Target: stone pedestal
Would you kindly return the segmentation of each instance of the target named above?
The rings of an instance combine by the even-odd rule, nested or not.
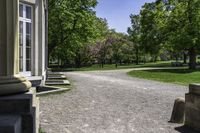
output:
[[[175,123],[183,123],[184,122],[184,118],[185,114],[184,115],[185,111],[185,99],[183,98],[177,98],[175,101],[173,109],[172,114],[170,121],[170,122]]]
[[[21,133],[38,133],[39,129],[39,100],[36,96],[36,94],[35,89],[30,89],[30,91],[26,93],[17,95],[0,97],[0,116],[9,116],[11,117],[12,115],[19,116],[21,120],[21,125],[22,129]],[[2,126],[0,121],[0,127]],[[16,132],[11,132],[14,133],[18,133]],[[7,127],[9,126],[8,124]],[[11,133],[10,131],[9,133]]]
[[[22,128],[21,121],[21,116],[17,115],[19,116],[15,115],[4,115],[0,116],[0,132],[3,133],[21,133],[21,126]]]
[[[200,84],[190,84],[189,89],[189,93],[185,95],[185,125],[186,125],[195,129],[199,131],[200,131]]]

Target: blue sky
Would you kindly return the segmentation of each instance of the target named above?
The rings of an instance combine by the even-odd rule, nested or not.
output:
[[[156,0],[98,0],[99,3],[95,10],[97,14],[97,16],[102,18],[106,18],[108,22],[110,28],[112,28],[116,29],[117,32],[122,32],[126,33],[127,31],[127,27],[131,26],[130,25],[130,20],[129,16],[131,13],[138,14],[139,14],[141,7],[147,2],[152,2]]]

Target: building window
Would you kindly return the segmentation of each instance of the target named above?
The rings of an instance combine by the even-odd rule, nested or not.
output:
[[[20,72],[26,76],[31,76],[31,72],[30,74],[31,68],[31,58],[32,40],[32,6],[25,4],[20,3],[19,8],[19,42],[19,64]]]

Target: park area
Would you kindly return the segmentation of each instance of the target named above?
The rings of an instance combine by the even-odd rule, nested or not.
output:
[[[200,133],[200,0],[0,0],[0,122],[0,133]]]
[[[188,91],[188,86],[185,81],[182,82],[178,75],[181,73],[188,75],[188,73],[198,75],[198,71],[193,73],[187,71],[183,68],[171,69],[164,67],[156,68],[144,67],[142,68],[135,68],[112,70],[101,70],[85,71],[63,72],[72,82],[72,90],[67,92],[58,94],[41,97],[41,127],[48,133],[54,133],[56,132],[63,133],[134,133],[197,133],[195,131],[180,124],[169,123],[172,111],[174,100],[178,97],[183,97]],[[156,78],[156,80],[160,79],[161,81],[171,77],[178,77],[177,80],[180,80],[181,84],[172,80],[170,82],[178,84],[165,83],[149,80],[148,79],[155,79],[149,76],[148,71],[151,71]],[[180,76],[182,77],[190,79],[190,76]],[[157,75],[157,71],[158,71],[162,71]],[[162,77],[165,72],[166,77]],[[147,79],[140,79],[145,78]]]
[[[198,83],[200,83],[200,38],[199,34],[200,28],[200,0],[195,0],[191,1],[187,0],[147,0],[135,1],[127,0],[123,2],[112,0],[109,1],[105,0],[100,1],[96,0],[49,0],[48,21],[48,66],[52,73],[65,76],[71,83],[70,90],[64,92],[41,96],[41,129],[48,133],[196,133],[194,130],[200,131],[200,110],[199,106],[200,96],[200,88]],[[179,97],[183,98],[182,122],[170,123],[174,102]]]
[[[187,86],[192,83],[199,83],[200,81],[200,70],[197,65],[197,69],[193,70],[188,68],[186,64],[181,66],[173,66],[174,61],[159,61],[155,63],[151,62],[151,63],[140,64],[138,65],[132,64],[128,64],[118,65],[117,69],[115,66],[115,64],[110,64],[104,65],[103,69],[100,65],[93,65],[88,67],[74,68],[55,68],[52,70],[58,72],[77,71],[97,71],[116,70],[127,69],[129,70],[134,69],[133,71],[129,71],[127,74],[130,76],[134,77],[147,79],[176,84]]]

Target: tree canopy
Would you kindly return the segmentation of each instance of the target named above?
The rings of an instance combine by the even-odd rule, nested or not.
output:
[[[143,7],[139,15],[135,15],[131,15],[132,29],[135,27],[140,27],[140,33],[140,40],[139,38],[140,45],[145,52],[157,56],[162,49],[167,49],[168,51],[188,53],[190,62],[189,63],[189,67],[194,70],[196,66],[196,56],[199,51],[198,51],[200,44],[199,42],[200,38],[199,34],[200,28],[200,0],[157,0],[156,2],[146,3]],[[132,16],[137,16],[137,18],[140,18],[140,22],[135,23],[136,17]],[[129,32],[130,36],[133,37],[133,32]],[[136,37],[133,42],[139,41]],[[127,30],[130,31],[130,29]]]

